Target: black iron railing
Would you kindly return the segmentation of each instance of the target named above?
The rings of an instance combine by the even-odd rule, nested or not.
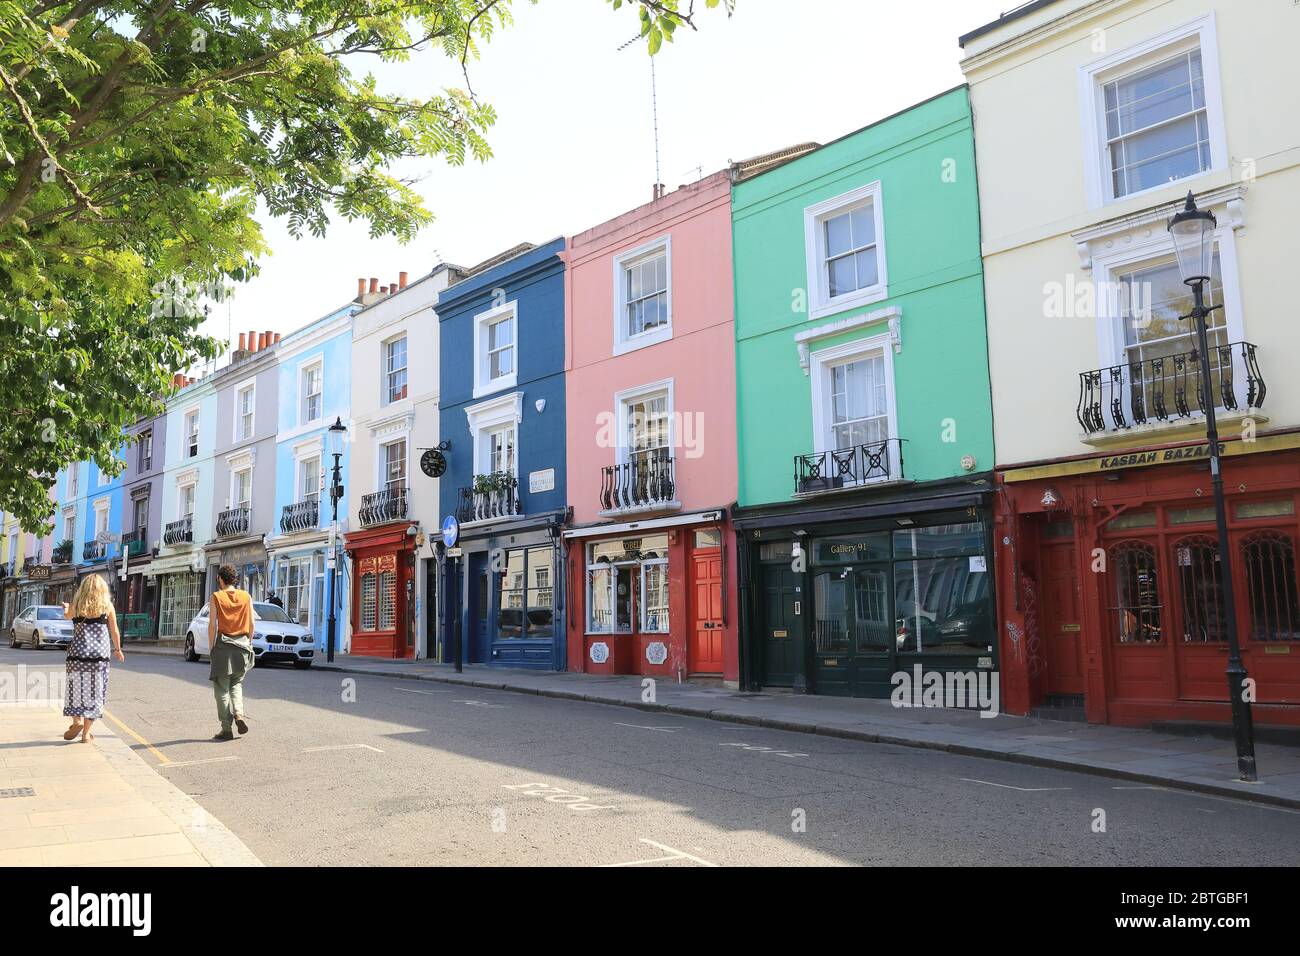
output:
[[[168,523],[165,527],[163,538],[164,544],[173,545],[184,543],[193,543],[193,516],[188,516],[179,520]]]
[[[362,527],[369,527],[395,521],[404,520],[408,517],[408,506],[407,489],[402,487],[369,494],[363,496],[358,515]]]
[[[52,551],[52,564],[57,565],[65,565],[71,563],[73,550],[73,546],[70,541],[65,544],[61,544],[55,547]]]
[[[138,528],[123,534],[122,539],[123,550],[125,554],[131,557],[143,556],[148,550],[146,528]]]
[[[319,501],[315,499],[308,499],[283,506],[280,522],[281,533],[292,533],[313,530],[317,530],[319,526]]]
[[[827,491],[904,477],[902,446],[903,439],[887,439],[881,442],[854,446],[794,457],[794,471],[796,494],[806,494]]]
[[[216,524],[216,535],[220,539],[242,536],[249,534],[251,511],[250,507],[236,507],[220,512]]]
[[[637,453],[627,462],[602,468],[601,509],[608,512],[642,509],[674,502],[677,490],[675,480],[675,459],[664,453]]]
[[[1267,389],[1257,362],[1255,345],[1244,342],[1209,347],[1208,375],[1197,351],[1139,360],[1080,373],[1080,394],[1076,417],[1086,433],[1092,434],[1160,422],[1170,422],[1204,413],[1206,407],[1205,388],[1207,378],[1216,408],[1228,411],[1262,408]]]
[[[511,475],[492,476],[489,484],[479,483],[473,487],[462,487],[459,491],[457,518],[461,523],[499,519],[521,514],[517,479]]]
[[[88,561],[101,560],[107,557],[108,551],[108,544],[101,542],[92,540],[84,542],[83,549],[83,560]]]

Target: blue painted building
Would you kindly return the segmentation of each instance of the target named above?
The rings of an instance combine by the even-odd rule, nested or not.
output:
[[[125,465],[125,447],[119,447],[113,456],[122,466],[112,471],[103,469],[94,461],[86,462],[78,468],[82,480],[76,506],[77,536],[73,538],[72,560],[77,566],[78,581],[87,574],[101,573],[117,600],[121,590],[119,571],[121,551],[120,536],[122,525],[122,478]],[[113,542],[102,540],[105,535],[120,539]]]
[[[540,246],[520,245],[469,270],[467,277],[440,293],[437,308],[440,326],[440,436],[451,443],[440,487],[441,514],[455,517],[460,535],[454,547],[442,550],[443,638],[466,662],[561,670],[565,669],[564,578],[559,529],[567,517],[563,239]]]
[[[338,501],[338,527],[333,527],[329,491],[332,466],[328,428],[339,419],[350,428],[352,316],[362,305],[355,301],[288,335],[279,342],[278,413],[275,454],[273,529],[267,540],[270,585],[291,618],[312,630],[317,648],[323,653],[328,616],[329,574],[337,574],[334,587],[338,620],[337,649],[346,649],[348,636],[348,569],[340,547],[341,568],[333,567],[334,542],[347,530],[347,496]],[[348,473],[348,446],[344,441],[342,465],[344,480]]]

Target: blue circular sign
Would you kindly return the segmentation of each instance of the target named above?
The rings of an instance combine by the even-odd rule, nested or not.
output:
[[[446,547],[451,548],[455,546],[459,539],[460,527],[457,518],[453,515],[448,515],[443,522],[441,530],[442,539]]]

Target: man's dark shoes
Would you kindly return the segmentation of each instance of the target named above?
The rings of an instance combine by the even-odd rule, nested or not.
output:
[[[244,735],[248,733],[249,729],[248,725],[244,716],[241,715],[235,718],[235,725],[240,735]]]
[[[230,730],[223,730],[214,736],[213,740],[218,741],[229,741],[235,739],[233,732]]]

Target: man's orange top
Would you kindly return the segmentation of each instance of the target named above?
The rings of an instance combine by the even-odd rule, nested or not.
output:
[[[210,616],[215,620],[217,635],[241,636],[252,636],[254,629],[253,613],[251,597],[248,592],[233,588],[216,592],[212,598],[213,609]]]

